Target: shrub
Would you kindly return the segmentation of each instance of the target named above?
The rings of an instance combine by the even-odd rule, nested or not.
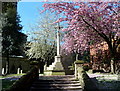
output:
[[[40,63],[37,61],[32,61],[31,60],[30,65],[38,65]]]
[[[85,61],[81,60],[77,60],[73,63],[78,64],[82,64],[87,63]]]
[[[67,67],[71,70],[75,70],[75,65],[73,63],[72,66],[69,66]]]
[[[86,72],[87,71],[91,68],[87,65],[84,65],[83,68]]]

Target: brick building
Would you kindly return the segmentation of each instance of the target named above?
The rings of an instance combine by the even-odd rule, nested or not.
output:
[[[108,49],[108,44],[105,42],[101,42],[103,43],[91,45],[90,48],[90,59],[92,66],[93,70],[102,70],[106,71],[106,72],[110,70],[110,59],[111,61],[110,57],[110,53]],[[120,52],[120,43],[117,49],[117,59],[120,60],[120,56],[119,58]],[[117,61],[116,65],[119,64],[119,61]]]

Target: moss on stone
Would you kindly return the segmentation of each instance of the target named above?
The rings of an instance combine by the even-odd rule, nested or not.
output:
[[[82,64],[87,63],[85,61],[81,60],[77,60],[73,63],[78,64]]]
[[[78,67],[78,78],[80,82],[83,89],[83,91],[99,91],[99,90],[89,77],[83,68],[84,67]]]
[[[31,60],[30,65],[38,65],[40,63],[37,61],[32,61]]]

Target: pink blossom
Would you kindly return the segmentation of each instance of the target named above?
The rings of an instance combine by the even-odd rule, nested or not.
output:
[[[63,17],[58,20],[57,22],[67,21],[68,25],[69,26],[61,31],[66,31],[69,33],[65,34],[64,39],[63,49],[64,49],[68,52],[72,52],[74,51],[79,52],[80,50],[84,51],[85,50],[91,45],[87,44],[92,41],[93,41],[98,44],[102,42],[102,41],[106,41],[107,42],[109,47],[112,46],[112,47],[110,50],[114,50],[112,48],[115,48],[115,47],[111,45],[113,43],[109,43],[113,40],[112,39],[111,37],[113,36],[111,33],[115,32],[114,36],[118,34],[118,30],[120,33],[119,26],[120,24],[118,20],[120,17],[120,13],[115,13],[120,9],[119,4],[120,3],[112,2],[93,2],[89,3],[79,2],[71,2],[73,3],[65,2],[56,2],[58,3],[44,4],[44,6],[45,10],[50,9],[51,11],[51,9],[59,14],[63,14]],[[117,46],[118,44],[114,45]]]

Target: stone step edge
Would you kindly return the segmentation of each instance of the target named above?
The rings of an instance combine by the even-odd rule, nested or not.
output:
[[[82,89],[82,87],[80,86],[78,87],[61,87],[51,88],[53,87],[49,88],[41,88],[32,87],[29,89],[37,89],[35,90],[39,89],[39,90],[43,89],[47,90],[48,89],[48,91],[49,91],[49,89],[59,89],[64,90],[62,89],[73,90],[78,89]]]
[[[80,86],[80,83],[73,84],[67,83],[69,84],[62,84],[56,83],[58,84],[32,84],[32,86]]]
[[[34,81],[37,82],[80,82],[77,80],[36,80],[38,81]]]
[[[73,79],[75,78],[71,79],[43,79],[45,80],[41,79],[36,80],[38,81],[78,81],[78,79]]]
[[[80,82],[61,82],[63,83],[59,82],[36,82],[32,84],[76,84]]]

